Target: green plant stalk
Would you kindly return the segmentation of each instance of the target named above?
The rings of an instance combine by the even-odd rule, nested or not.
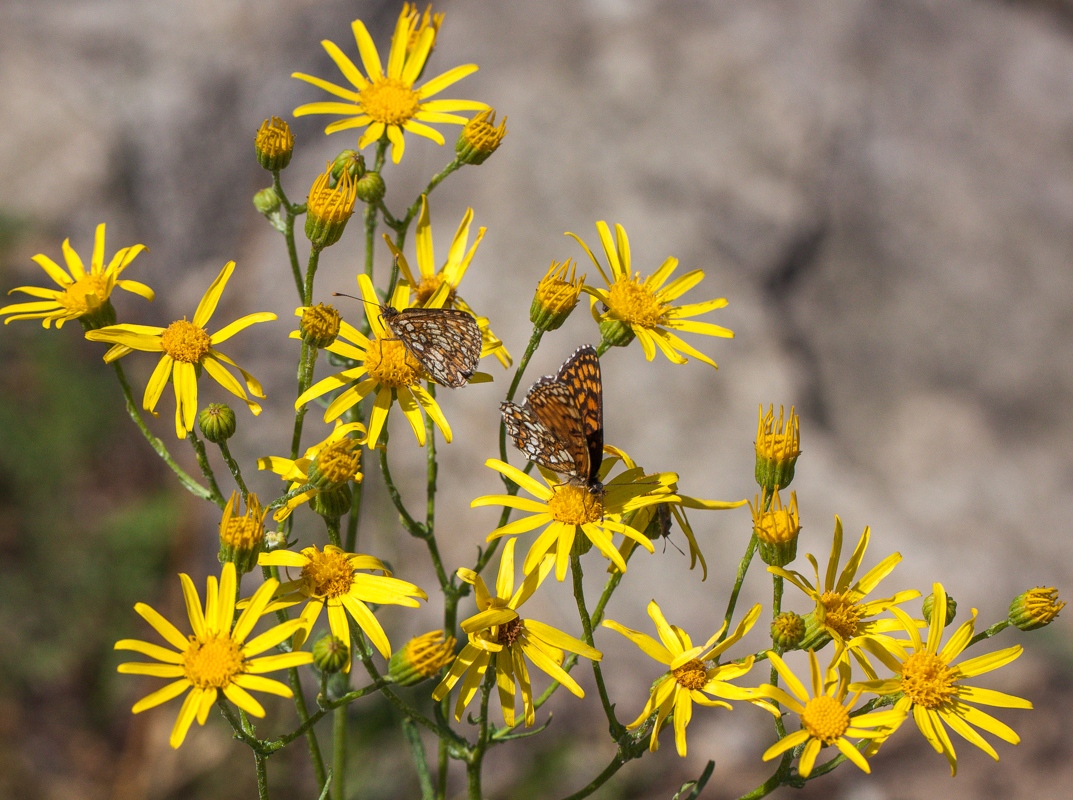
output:
[[[757,549],[758,540],[755,531],[751,536],[744,555],[739,564],[735,580],[724,618],[724,630],[718,641],[723,641],[730,631],[730,624],[733,618],[736,605],[746,574]]]
[[[583,583],[583,573],[579,556],[575,554],[570,554],[574,594],[582,624],[584,641],[589,647],[594,647],[593,630],[593,624],[585,603]],[[610,702],[602,676],[602,672],[598,661],[592,661],[593,671],[601,701],[608,721],[612,737],[618,743],[626,731],[615,716],[614,707]]]
[[[227,505],[218,486],[203,443],[192,428],[188,431],[187,438],[194,450],[200,468],[209,485],[211,494],[209,499],[222,509]]]
[[[367,203],[363,216],[365,237],[365,253],[364,272],[372,281],[374,265],[374,250],[377,221],[377,203]],[[381,138],[377,145],[374,167],[371,171],[380,173],[384,164],[388,141],[385,136]]]
[[[215,502],[211,492],[193,478],[175,462],[162,440],[152,434],[139,412],[135,403],[130,385],[119,361],[115,361],[112,365],[116,373],[125,399],[127,411],[129,415],[151,447],[171,469],[175,474],[184,488],[200,499]]]
[[[247,502],[249,493],[242,476],[240,467],[233,457],[230,451],[226,441],[221,441],[218,446],[225,461],[240,491],[243,503]]]
[[[481,687],[481,697],[478,740],[470,755],[467,765],[468,791],[469,800],[482,800],[481,777],[484,754],[487,750],[489,742],[488,707],[491,690],[495,683],[496,669],[490,663]]]
[[[627,761],[617,752],[613,759],[603,771],[587,785],[580,790],[564,798],[564,800],[580,800],[591,795],[616,773]]]
[[[311,346],[303,341],[301,351],[298,375],[298,397],[305,393],[311,384],[317,358],[319,354],[319,349]],[[304,422],[308,404],[304,404],[296,409],[291,448],[291,460],[297,459],[301,449],[301,440]]]
[[[1008,618],[995,623],[985,630],[975,635],[967,644],[966,648],[993,637],[1010,626],[1010,622]]]
[[[284,235],[293,276],[295,281],[299,299],[303,299],[303,279],[299,263],[294,232],[294,224],[298,207],[291,204],[284,193],[281,183],[279,170],[273,170],[273,187],[285,210],[285,228]]]
[[[613,346],[606,340],[603,338],[597,347],[596,352],[598,357],[601,357]]]
[[[435,796],[435,790],[428,765],[424,746],[420,738],[420,734],[415,723],[408,718],[403,718],[401,725],[414,762],[421,791],[422,800],[433,800]]]
[[[325,524],[327,528],[330,543],[336,547],[341,548],[340,525],[340,517],[331,518],[324,517]]]
[[[336,800],[342,800],[345,796],[345,777],[347,757],[347,706],[343,705],[333,710],[333,740],[332,797]]]
[[[293,667],[288,670],[288,678],[300,724],[300,728],[305,734],[313,766],[318,788],[323,789],[327,784],[327,773],[317,737],[313,725],[316,720],[311,721],[310,715],[305,700],[301,685],[299,673],[297,667]],[[286,611],[281,611],[277,614],[282,616],[286,619]]]
[[[352,503],[351,510],[348,515],[347,522],[346,543],[345,550],[349,553],[354,553],[357,545],[358,526],[363,495],[363,482],[351,482],[352,498]]]
[[[422,539],[426,538],[426,532],[423,526],[415,520],[406,508],[392,477],[387,457],[386,431],[381,435],[385,437],[383,446],[376,448],[379,452],[379,461],[383,478],[390,498],[398,513],[401,522],[411,536]]]

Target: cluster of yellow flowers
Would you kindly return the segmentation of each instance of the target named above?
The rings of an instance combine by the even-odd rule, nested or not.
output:
[[[1008,618],[975,636],[976,610],[942,643],[956,608],[940,583],[933,583],[918,620],[902,607],[922,593],[906,589],[878,599],[871,596],[902,558],[895,552],[863,572],[870,533],[867,527],[844,566],[842,522],[837,518],[825,575],[811,553],[812,579],[793,569],[801,526],[795,492],[783,503],[801,452],[799,417],[761,407],[758,421],[752,529],[723,620],[702,645],[667,620],[655,599],[647,605],[658,639],[603,617],[638,545],[652,554],[675,520],[689,543],[690,567],[708,567],[685,510],[729,510],[746,504],[685,496],[676,472],[647,472],[619,447],[604,444],[598,356],[638,340],[649,362],[659,350],[673,364],[716,362],[680,337],[681,332],[729,339],[732,330],[692,319],[727,305],[723,298],[676,305],[705,275],[699,268],[673,278],[679,261],[670,256],[648,276],[634,270],[624,227],[595,223],[604,261],[573,232],[605,285],[590,286],[572,259],[552,263],[531,300],[532,337],[515,371],[503,412],[517,411],[515,442],[531,462],[522,469],[509,464],[504,424],[498,457],[486,460],[506,489],[473,499],[471,507],[500,506],[502,514],[473,567],[446,568],[435,537],[436,435],[451,443],[454,433],[436,397],[436,382],[450,386],[493,380],[474,366],[489,355],[508,368],[515,360],[484,318],[458,294],[486,230],[469,240],[475,212],[467,208],[441,265],[434,255],[429,195],[450,172],[484,163],[503,142],[507,127],[483,101],[431,99],[478,68],[459,65],[419,85],[444,17],[406,4],[397,21],[386,65],[360,19],[352,27],[361,68],[331,40],[322,44],[350,87],[298,72],[293,75],[339,99],[300,105],[293,113],[337,115],[325,133],[362,129],[355,148],[345,150],[312,182],[304,205],[289,201],[280,182],[296,141],[286,121],[267,119],[255,136],[255,154],[274,182],[255,196],[255,206],[286,239],[297,293],[298,386],[290,454],[259,458],[257,467],[278,474],[287,488],[267,505],[249,490],[227,443],[237,430],[235,414],[224,404],[199,405],[198,381],[204,372],[259,415],[263,387],[217,347],[248,327],[278,319],[271,311],[248,314],[209,333],[207,327],[236,265],[227,261],[192,314],[162,327],[119,322],[110,297],[115,286],[153,301],[149,286],[119,277],[145,246],[124,247],[105,265],[105,225],[98,226],[89,269],[66,240],[62,247],[66,270],[44,254],[33,258],[60,288],[18,287],[36,300],[0,307],[7,320],[41,319],[45,329],[77,318],[88,340],[110,344],[103,360],[115,367],[134,422],[188,490],[220,507],[220,577],[208,576],[204,603],[188,574],[180,575],[190,632],[184,633],[145,603],[134,608],[169,646],[125,638],[114,645],[153,660],[120,664],[119,671],[170,680],[134,705],[135,714],[186,694],[172,731],[173,748],[217,706],[255,755],[260,776],[266,757],[300,736],[308,736],[319,783],[327,782],[314,724],[328,712],[345,717],[349,705],[367,694],[382,693],[409,724],[422,725],[442,739],[439,796],[445,791],[448,757],[465,762],[472,797],[480,797],[480,763],[489,748],[536,721],[536,712],[559,686],[585,697],[571,670],[580,658],[588,659],[617,750],[616,761],[575,798],[592,792],[626,762],[657,748],[662,726],[672,724],[677,752],[685,757],[693,703],[724,708],[743,701],[774,716],[777,738],[763,759],[782,759],[773,788],[828,771],[847,759],[869,772],[868,760],[910,716],[931,745],[957,767],[948,728],[998,759],[977,728],[1013,744],[1019,737],[977,705],[1030,709],[1029,701],[965,682],[1017,659],[1020,645],[962,660],[963,651],[1010,625],[1028,631],[1050,623],[1063,606],[1053,589],[1033,589],[1014,600]],[[425,542],[444,598],[444,625],[394,650],[376,612],[386,604],[416,608],[429,596],[372,555],[355,552],[364,480],[363,453],[375,457],[404,531]],[[561,327],[584,293],[601,339],[590,355],[586,396],[554,399],[577,388],[560,377],[539,380],[522,407],[511,403],[542,336]],[[319,258],[342,236],[359,200],[365,207],[367,254],[357,282],[366,313],[353,325],[329,304],[313,302]],[[594,634],[601,625],[628,639],[661,665],[638,717],[622,726],[607,693]],[[444,145],[443,124],[463,125],[452,159],[405,212],[395,217],[384,202],[386,156],[401,162],[408,132]],[[191,443],[205,482],[185,473],[140,415],[119,360],[136,350],[161,354],[142,395],[142,409],[154,415],[167,383],[174,385],[176,436]],[[427,514],[410,513],[390,473],[387,419],[396,405],[428,456]],[[736,599],[755,556],[766,564],[774,587],[770,648],[729,655],[761,618],[760,604],[735,621]],[[580,638],[520,612],[551,574],[562,583],[570,571],[579,614]],[[294,699],[300,726],[289,736],[265,741],[231,706],[255,718],[266,714],[251,690]],[[584,600],[582,558],[593,548],[606,559],[607,584],[595,608]],[[383,222],[391,267],[379,289],[374,281],[373,229]],[[328,434],[303,450],[304,417],[311,404],[321,403]],[[225,501],[202,438],[217,446],[237,489]],[[469,739],[447,719],[452,691],[455,722],[480,695],[477,739]],[[395,691],[433,678],[431,717]],[[319,682],[318,711],[308,711],[298,669],[309,665]],[[785,581],[801,591],[810,605],[804,616],[781,609]],[[293,226],[303,213],[310,254],[304,271],[298,260]],[[322,520],[326,542],[294,519],[305,504]],[[808,655],[809,681],[798,678],[782,657],[795,649]],[[346,747],[336,745],[332,796],[341,799]],[[241,577],[260,566],[264,580],[248,599],[240,596]],[[490,729],[488,699],[495,686],[505,728]],[[323,350],[341,370],[314,381],[316,363]],[[373,683],[352,691],[350,673],[356,657]],[[765,659],[772,667],[768,682],[739,683]],[[533,534],[517,582],[515,551],[520,537]],[[555,683],[536,696],[529,668],[545,672]],[[415,221],[416,272],[402,250]],[[458,622],[458,603],[472,592],[476,613]],[[325,610],[329,631],[304,650]],[[494,588],[481,574],[499,551]],[[817,769],[820,751],[833,744],[840,754]],[[288,685],[263,675],[289,669]],[[275,622],[259,635],[253,629],[267,615]],[[389,662],[385,673],[376,666],[374,651]],[[361,151],[376,145],[370,166]],[[269,513],[278,528],[264,530]]]

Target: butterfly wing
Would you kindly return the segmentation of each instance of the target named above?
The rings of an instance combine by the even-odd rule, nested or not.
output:
[[[590,455],[584,430],[584,423],[580,412],[574,401],[574,391],[555,377],[544,377],[533,384],[526,397],[526,404],[543,426],[551,432],[570,455],[572,467],[568,474],[574,480],[587,483],[590,471]]]
[[[475,318],[465,310],[410,308],[384,316],[385,323],[435,382],[451,388],[457,388],[466,384],[478,365],[482,348],[482,337]]]
[[[503,402],[500,407],[507,431],[515,447],[524,454],[526,458],[546,468],[559,473],[573,473],[575,469],[574,457],[563,445],[559,438],[540,421],[529,407],[507,402]]]
[[[577,410],[581,423],[588,454],[588,470],[582,474],[590,485],[596,481],[603,454],[603,415],[602,380],[599,360],[595,349],[590,344],[579,348],[560,368],[556,381],[567,388],[571,394],[570,405]]]

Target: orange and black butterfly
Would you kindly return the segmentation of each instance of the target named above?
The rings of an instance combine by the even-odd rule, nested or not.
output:
[[[381,305],[380,311],[384,324],[414,357],[435,382],[451,388],[464,386],[476,370],[482,351],[482,336],[475,318],[469,312],[457,309],[421,308],[417,307],[398,310],[391,306]]]
[[[562,366],[555,376],[546,376],[535,382],[528,392],[523,406],[505,401],[501,406],[504,421],[514,444],[528,459],[552,471],[564,475],[568,482],[586,487],[595,493],[603,490],[598,478],[603,452],[603,418],[601,370],[595,347],[586,345],[579,348]]]

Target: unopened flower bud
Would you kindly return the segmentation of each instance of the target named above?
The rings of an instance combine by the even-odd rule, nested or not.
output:
[[[264,537],[263,523],[267,511],[262,508],[256,494],[250,493],[247,497],[245,514],[237,514],[242,502],[237,492],[233,492],[223,512],[219,529],[220,550],[218,556],[221,563],[232,562],[240,576],[249,572],[256,566]]]
[[[378,172],[368,171],[356,182],[356,192],[359,199],[366,203],[377,203],[383,198],[386,192],[386,187],[382,177]]]
[[[922,611],[924,619],[930,626],[935,597],[933,592],[926,596],[922,602]],[[956,614],[956,602],[949,594],[944,592],[946,595],[946,618],[944,622],[944,627],[949,626],[955,618]]]
[[[266,216],[273,214],[279,210],[281,206],[281,199],[273,187],[267,187],[257,192],[254,196],[253,203],[258,212]]]
[[[211,403],[206,408],[199,412],[198,423],[201,430],[206,439],[216,445],[225,442],[233,436],[236,430],[236,418],[232,409],[228,405]]]
[[[334,188],[329,186],[331,172],[330,167],[315,180],[308,196],[305,230],[306,235],[314,249],[322,249],[336,243],[342,235],[347,222],[353,213],[356,194],[355,182],[346,171],[342,172],[339,180]]]
[[[553,262],[546,274],[539,282],[530,308],[530,319],[534,326],[545,332],[558,329],[566,320],[576,307],[586,276],[576,277],[576,265],[571,258],[564,262]]]
[[[331,674],[337,673],[345,669],[350,660],[350,651],[346,643],[331,634],[325,634],[316,641],[312,648],[313,663],[322,673]]]
[[[352,506],[352,494],[349,485],[344,485],[321,490],[309,501],[309,505],[315,513],[327,519],[337,519],[350,511]]]
[[[258,131],[255,140],[255,149],[258,161],[266,170],[277,171],[286,167],[290,161],[293,152],[294,142],[294,137],[287,123],[274,115],[270,120],[265,120]]]
[[[763,561],[770,566],[782,567],[793,561],[796,556],[798,537],[801,529],[795,492],[791,494],[790,506],[783,507],[777,491],[771,495],[765,493],[756,498],[756,504],[750,503],[753,519],[754,532],[758,540],[758,550]]]
[[[308,468],[307,475],[310,484],[319,489],[330,489],[346,485],[350,480],[360,480],[360,466],[361,444],[357,439],[343,438],[325,446],[318,452]]]
[[[1057,616],[1066,603],[1058,600],[1057,590],[1053,587],[1048,588],[1038,587],[1027,591],[1018,596],[1011,604],[1009,612],[1009,622],[1021,630],[1029,631],[1038,629],[1050,624]]]
[[[793,612],[782,612],[771,623],[771,636],[774,645],[783,651],[797,649],[805,635],[806,626],[804,618]]]
[[[446,636],[441,629],[413,638],[391,656],[388,668],[388,675],[392,682],[401,686],[411,686],[434,676],[454,658],[455,638]]]
[[[765,414],[760,406],[756,443],[755,480],[764,491],[771,492],[778,488],[785,489],[793,479],[796,462],[800,454],[799,445],[799,420],[792,406],[788,419],[784,417],[784,411],[781,405],[778,420],[774,419],[773,404]]]
[[[456,153],[458,160],[465,164],[476,165],[482,164],[499,146],[507,131],[505,116],[497,128],[495,125],[495,109],[487,109],[480,112],[465,124],[456,142]]]
[[[819,604],[818,609],[809,613],[802,618],[804,623],[804,633],[796,649],[818,651],[832,641],[832,637],[825,627],[825,619],[823,615],[823,606]]]
[[[358,180],[363,177],[366,171],[365,161],[363,155],[354,150],[346,149],[339,153],[332,164],[331,171],[333,181],[337,181],[345,170],[353,179]]]
[[[599,323],[599,329],[601,336],[603,342],[610,346],[623,347],[628,346],[635,339],[635,334],[629,323],[622,320],[608,318]]]
[[[341,321],[339,313],[334,307],[324,304],[318,304],[307,308],[302,312],[299,328],[303,341],[312,347],[324,348],[332,344],[338,335]]]

